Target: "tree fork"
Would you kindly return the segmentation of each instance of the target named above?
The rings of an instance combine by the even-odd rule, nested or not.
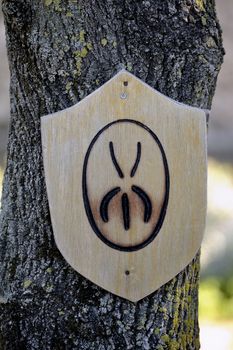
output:
[[[146,1],[120,0],[94,1],[58,0],[3,0],[3,10],[5,18],[7,44],[11,78],[10,92],[11,96],[11,122],[9,136],[7,165],[4,181],[0,227],[0,349],[14,350],[23,349],[109,349],[149,349],[194,350],[199,349],[198,304],[199,254],[182,272],[156,292],[135,304],[115,296],[94,285],[74,271],[65,261],[55,245],[50,219],[43,172],[40,131],[40,117],[68,107],[78,102],[108,80],[121,69],[125,68],[154,88],[172,98],[184,103],[203,108],[210,108],[217,77],[223,58],[221,31],[216,17],[214,0],[150,0]]]

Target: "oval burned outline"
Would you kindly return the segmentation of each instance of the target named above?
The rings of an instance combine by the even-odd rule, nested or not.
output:
[[[149,127],[142,123],[138,121],[131,119],[119,119],[121,120],[116,120],[106,125],[100,130],[98,132],[92,140],[89,146],[84,159],[82,180],[82,184],[83,200],[86,213],[87,217],[92,228],[95,233],[105,244],[114,249],[125,252],[131,252],[139,250],[145,247],[153,241],[158,234],[163,224],[166,214],[168,204],[170,187],[170,179],[168,163],[164,149],[159,139],[153,131]],[[164,170],[165,178],[165,190],[164,199],[161,208],[160,212],[159,217],[150,235],[144,241],[139,244],[124,246],[115,243],[109,240],[100,230],[97,225],[94,217],[92,211],[88,194],[87,177],[87,171],[88,161],[92,150],[96,142],[102,133],[112,126],[118,123],[131,123],[143,129],[150,134],[157,145],[161,153]]]

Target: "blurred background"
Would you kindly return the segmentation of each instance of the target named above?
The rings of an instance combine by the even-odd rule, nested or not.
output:
[[[213,103],[208,137],[209,147],[208,213],[206,233],[202,247],[202,262],[200,292],[200,318],[202,350],[233,350],[233,19],[233,0],[216,0],[218,16],[223,31],[224,45],[226,52],[225,60],[220,73]],[[9,119],[9,76],[5,44],[3,17],[0,12],[0,198],[2,179],[4,170]]]

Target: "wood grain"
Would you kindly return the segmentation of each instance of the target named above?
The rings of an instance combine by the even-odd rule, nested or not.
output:
[[[41,118],[41,127],[45,175],[51,215],[56,244],[67,261],[75,270],[108,291],[135,302],[148,295],[170,280],[192,260],[200,246],[204,232],[206,212],[206,184],[207,172],[206,149],[206,123],[204,111],[180,104],[159,93],[129,73],[123,70],[100,88],[73,107]]]

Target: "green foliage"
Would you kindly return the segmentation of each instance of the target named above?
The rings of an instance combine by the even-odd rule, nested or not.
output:
[[[207,278],[202,281],[200,285],[199,303],[200,315],[202,319],[212,320],[231,319],[233,320],[233,276],[229,276],[231,277],[221,279],[217,278]]]

